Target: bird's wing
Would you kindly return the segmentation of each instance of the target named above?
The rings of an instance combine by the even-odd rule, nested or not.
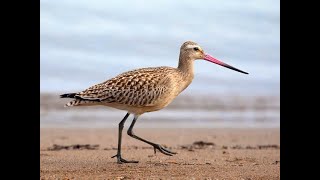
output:
[[[76,94],[75,97],[81,99],[101,102],[114,103],[124,104],[136,106],[150,106],[167,91],[170,86],[170,78],[168,78],[168,73],[169,75],[173,68],[165,67],[161,67],[157,68],[147,68],[139,69],[127,72],[119,75],[102,83],[93,86],[83,91]]]

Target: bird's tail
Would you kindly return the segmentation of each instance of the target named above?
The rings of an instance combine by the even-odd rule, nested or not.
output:
[[[77,99],[75,100],[74,100],[64,105],[64,107],[67,107],[76,106],[82,103],[80,102],[83,100]]]
[[[74,98],[76,94],[77,93],[68,93],[60,95],[60,98]]]
[[[96,103],[96,101],[85,100],[81,99],[76,99],[64,105],[64,107],[80,106],[88,106],[95,105]]]
[[[74,100],[64,105],[64,107],[68,107],[75,106],[79,104],[80,104],[81,100],[79,99],[75,99],[77,100]],[[75,98],[76,93],[68,93],[60,95],[60,98]]]
[[[68,93],[60,95],[60,98],[74,98],[74,100],[73,100],[68,103],[64,105],[64,107],[81,106],[88,106],[93,105],[97,102],[94,100],[88,100],[80,98],[75,96],[77,94],[75,93]]]

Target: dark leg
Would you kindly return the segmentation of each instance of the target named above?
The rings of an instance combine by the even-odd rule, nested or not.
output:
[[[119,124],[118,137],[118,146],[117,153],[114,157],[113,155],[112,158],[117,157],[117,163],[121,164],[122,163],[138,163],[138,161],[128,161],[122,158],[121,155],[121,148],[122,136],[122,132],[124,125],[124,124],[126,120],[130,114],[128,112]]]
[[[156,149],[157,149],[162,153],[166,155],[172,156],[173,154],[177,154],[176,152],[172,152],[166,149],[160,145],[146,140],[139,137],[134,134],[133,131],[132,131],[136,121],[138,117],[136,116],[135,116],[127,132],[129,136],[133,137],[134,138],[144,142],[148,144],[149,144],[154,147],[154,151],[156,154]]]

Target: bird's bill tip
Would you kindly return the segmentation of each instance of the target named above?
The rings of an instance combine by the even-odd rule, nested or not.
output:
[[[208,61],[219,65],[233,70],[236,71],[246,74],[250,74],[247,72],[245,72],[236,68],[232,66],[227,64],[220,61],[208,54],[205,54],[205,57],[203,59]]]

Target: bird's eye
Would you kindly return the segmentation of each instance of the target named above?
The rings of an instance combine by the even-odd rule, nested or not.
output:
[[[200,49],[197,47],[192,48],[196,51],[198,51]]]

